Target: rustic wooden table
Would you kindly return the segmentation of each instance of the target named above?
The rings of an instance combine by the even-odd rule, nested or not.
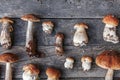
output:
[[[17,63],[14,63],[13,68],[13,76],[14,80],[22,80],[22,73],[23,73],[22,69],[23,65],[27,64],[28,63],[33,63],[38,65],[41,71],[40,76],[41,80],[46,80],[47,76],[45,74],[45,70],[48,66],[52,66],[57,68],[58,69],[62,72],[62,75],[61,80],[104,80],[104,75],[105,77],[106,70],[99,68],[94,62],[91,70],[87,72],[82,71],[80,58],[84,55],[89,55],[95,59],[96,56],[102,51],[106,49],[114,49],[120,51],[120,43],[116,44],[114,44],[103,41],[102,34],[104,26],[104,25],[101,20],[103,16],[109,13],[114,14],[119,17],[120,17],[120,0],[1,0],[0,3],[0,17],[7,16],[12,17],[15,22],[14,26],[13,24],[14,29],[13,36],[13,46],[11,50],[9,50],[19,55],[20,59]],[[36,23],[35,26],[37,45],[38,43],[38,49],[44,52],[45,52],[45,58],[29,58],[26,54],[24,46],[25,44],[26,30],[27,26],[26,22],[23,21],[19,18],[23,15],[28,13],[33,13],[39,15],[40,15],[41,19],[40,23]],[[75,30],[73,28],[74,24],[80,22],[84,22],[88,24],[89,25],[89,29],[87,30],[89,37],[89,44],[86,46],[81,48],[79,47],[74,47],[72,41],[74,33]],[[55,37],[54,37],[57,32],[63,32],[65,35],[65,39],[64,44],[65,52],[64,56],[56,56],[54,49]],[[55,26],[55,28],[52,34],[53,35],[47,35],[42,31],[42,27],[41,25],[42,21],[50,20],[54,22]],[[75,65],[74,69],[70,70],[65,69],[63,65],[67,56],[71,56],[75,58]],[[5,66],[4,64],[0,63],[0,80],[4,80],[4,76]],[[119,80],[120,75],[120,71],[116,71],[114,77],[115,75],[115,80]],[[118,27],[117,28],[117,32],[120,38],[120,26]],[[0,52],[2,53],[6,51],[7,50],[3,50],[0,46]]]

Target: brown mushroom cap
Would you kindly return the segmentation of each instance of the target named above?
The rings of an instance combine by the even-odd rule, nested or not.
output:
[[[52,68],[49,67],[48,69],[47,67],[46,74],[49,78],[54,78],[55,79],[60,77],[61,75],[59,71],[59,70]]]
[[[67,57],[66,60],[69,61],[70,61],[74,62],[74,58],[70,57]]]
[[[54,27],[54,24],[50,21],[46,21],[41,24],[44,25],[46,24],[47,25],[51,25],[49,26]]]
[[[86,55],[84,55],[83,57],[82,55],[81,62],[82,62],[86,61],[91,62],[93,61],[91,57]]]
[[[55,35],[56,39],[58,37],[62,37],[60,38],[64,39],[64,37],[63,33],[59,32]]]
[[[25,21],[38,22],[40,22],[40,20],[36,15],[32,14],[27,14],[21,17],[21,19]]]
[[[12,63],[18,61],[18,56],[12,53],[4,53],[0,55],[0,62],[7,63]]]
[[[12,24],[13,22],[14,24],[13,20],[12,20],[8,17],[4,17],[0,19],[0,22],[3,23],[4,22],[8,22]]]
[[[108,15],[104,16],[103,20],[102,21],[103,23],[108,24],[115,26],[118,26],[119,22],[119,21],[115,16],[110,14],[111,15]]]
[[[34,65],[32,64],[28,64],[24,66],[23,65],[23,70],[27,72],[30,72],[32,74],[39,74],[40,72],[38,68]]]
[[[107,50],[105,51],[104,51],[96,57],[96,64],[100,67],[105,69],[109,69],[118,70],[120,69],[120,53],[119,53],[116,51],[111,50]]]
[[[84,27],[82,28],[88,29],[88,28],[87,24],[83,23],[78,23],[74,25],[74,28],[79,28]]]

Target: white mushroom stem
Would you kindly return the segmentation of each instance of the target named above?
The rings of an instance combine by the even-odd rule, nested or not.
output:
[[[91,69],[91,62],[82,62],[82,67],[84,71],[87,71]]]
[[[106,24],[103,32],[103,39],[106,41],[111,42],[115,44],[119,42],[119,39],[117,35],[116,34],[116,27],[108,24]]]
[[[105,79],[106,80],[113,80],[113,78],[114,70],[110,69],[109,68],[106,74]]]
[[[38,75],[32,74],[28,72],[24,72],[23,75],[23,80],[38,80]]]
[[[59,80],[59,78],[49,78],[46,80]]]
[[[12,80],[12,70],[11,63],[6,63],[6,69],[5,80]]]
[[[73,39],[74,46],[83,46],[87,44],[88,43],[88,39],[87,34],[85,28],[81,27],[82,28],[78,28],[75,33]]]
[[[0,37],[0,42],[2,46],[2,47],[7,49],[11,47],[12,41],[11,43],[11,38],[10,33],[13,29],[10,23],[8,22],[3,22],[2,27],[2,29]]]

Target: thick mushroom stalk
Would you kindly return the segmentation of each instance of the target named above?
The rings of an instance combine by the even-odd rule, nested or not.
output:
[[[11,48],[12,43],[11,38],[11,34],[10,34],[13,30],[13,28],[11,24],[13,23],[13,21],[7,17],[3,17],[5,18],[0,19],[0,21],[2,24],[2,28],[0,38],[0,42],[3,48],[7,49]]]
[[[74,60],[72,57],[68,57],[67,59],[66,57],[66,62],[64,63],[64,67],[68,69],[72,69],[73,68]]]
[[[5,80],[12,80],[12,70],[11,63],[6,63],[6,71],[4,72],[6,72],[5,76]]]
[[[56,54],[62,56],[64,52],[63,46],[63,42],[64,36],[63,34],[59,32],[60,33],[58,33],[55,35],[56,39],[55,46],[55,50]]]
[[[54,24],[50,21],[46,21],[42,23],[43,31],[47,34],[51,34],[53,30],[54,26]]]
[[[119,43],[119,39],[116,33],[116,26],[118,26],[119,22],[119,20],[112,15],[108,15],[103,18],[103,23],[105,23],[105,27],[103,33],[103,38],[105,41],[115,43],[113,44]]]
[[[105,79],[106,80],[113,80],[113,78],[114,70],[110,69],[109,68],[106,74]]]
[[[89,56],[83,56],[81,59],[83,71],[87,71],[91,69],[92,58]]]
[[[85,29],[88,29],[88,26],[84,23],[79,23],[75,25],[74,28],[75,30],[76,28],[76,31],[74,35],[73,40],[74,46],[83,46],[87,44],[88,42],[88,37]]]

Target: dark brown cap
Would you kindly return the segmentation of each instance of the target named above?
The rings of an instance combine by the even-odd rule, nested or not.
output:
[[[88,28],[87,24],[83,23],[79,23],[75,24],[74,28],[76,29],[82,27],[86,29],[88,29]]]
[[[6,22],[8,22],[12,24],[13,22],[14,24],[13,20],[8,17],[4,17],[0,19],[0,21],[1,23]]]
[[[0,55],[0,62],[8,63],[12,63],[18,61],[18,56],[12,53],[4,53]]]
[[[64,37],[63,33],[59,32],[55,35],[56,39],[58,37],[62,37],[60,38],[64,39]]]
[[[46,73],[46,75],[50,78],[58,79],[61,75],[60,71],[56,69],[52,68],[48,67],[50,68],[47,68]]]
[[[104,17],[102,21],[103,23],[108,24],[115,26],[118,26],[119,22],[119,20],[113,15],[110,14],[105,16]]]
[[[39,74],[40,72],[38,68],[33,64],[28,64],[24,66],[23,69],[24,71],[29,72],[32,74]]]
[[[83,57],[82,55],[81,62],[86,62],[84,61],[91,62],[93,61],[91,57],[86,55],[84,55]]]
[[[120,69],[120,53],[116,52],[118,51],[110,50],[106,50],[104,51],[96,57],[96,64],[100,67],[105,69],[109,69],[118,70]]]
[[[32,14],[27,14],[21,17],[21,19],[25,21],[38,22],[40,22],[40,20],[36,15]]]

